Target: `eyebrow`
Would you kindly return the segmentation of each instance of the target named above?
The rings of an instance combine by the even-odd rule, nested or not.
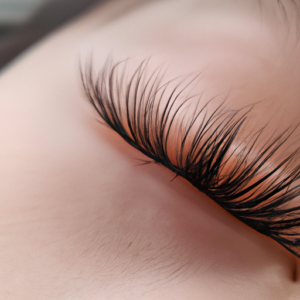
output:
[[[298,0],[277,0],[272,2],[272,4],[276,5],[286,26],[287,26],[288,32],[290,34],[290,30],[294,28],[296,31],[296,42],[298,42],[300,37],[300,1]],[[255,0],[253,1],[258,1],[262,15],[263,13],[263,6],[266,2],[266,4],[270,4],[270,1],[259,0]]]
[[[272,238],[300,258],[300,207],[293,202],[300,194],[300,147],[288,155],[282,149],[284,144],[293,139],[299,124],[287,128],[279,133],[273,135],[261,145],[263,132],[267,125],[241,139],[241,133],[245,133],[250,123],[249,114],[254,106],[250,106],[237,110],[229,110],[226,106],[226,100],[222,101],[213,111],[209,111],[208,104],[200,106],[200,100],[197,102],[195,97],[185,97],[182,101],[180,98],[197,77],[175,79],[175,88],[167,92],[174,81],[163,82],[164,76],[161,68],[149,73],[149,59],[141,62],[137,69],[128,78],[127,61],[115,63],[108,62],[100,73],[96,77],[90,64],[81,74],[83,86],[88,99],[102,120],[102,124],[106,125],[116,132],[129,144],[147,156],[151,160],[143,160],[143,164],[154,162],[162,164],[175,173],[175,178],[180,175],[234,216],[250,227],[263,234]],[[190,110],[193,101],[198,103]]]
[[[295,13],[296,12],[298,17],[300,16],[299,9],[299,4],[300,4],[298,0],[277,0],[276,2],[279,8],[282,13],[283,16],[287,19],[288,19],[290,15],[289,16],[288,9],[292,9]],[[260,0],[259,0],[260,2],[262,1]]]

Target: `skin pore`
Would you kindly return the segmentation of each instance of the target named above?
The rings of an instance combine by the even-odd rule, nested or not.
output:
[[[98,122],[99,118],[86,98],[80,79],[80,66],[92,59],[93,69],[99,72],[109,57],[119,61],[129,58],[129,74],[143,60],[151,57],[148,68],[153,69],[162,65],[166,66],[165,81],[187,74],[201,72],[201,79],[191,92],[203,95],[204,103],[215,97],[221,100],[228,97],[229,107],[238,108],[264,100],[262,104],[253,109],[251,116],[258,129],[270,120],[269,129],[263,133],[267,135],[278,127],[284,128],[297,120],[300,109],[299,94],[299,46],[297,38],[297,16],[292,2],[284,1],[285,14],[281,6],[263,1],[191,1],[113,1],[95,8],[45,39],[14,62],[0,76],[0,266],[0,296],[4,299],[81,299],[175,299],[215,300],[256,299],[296,299],[300,292],[298,259],[278,244],[241,223],[180,177],[173,181],[174,174],[158,164],[135,166],[146,157],[130,146],[111,130]],[[289,150],[299,146],[291,141],[285,147]]]

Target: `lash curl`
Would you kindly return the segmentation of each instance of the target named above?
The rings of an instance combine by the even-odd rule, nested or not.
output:
[[[273,134],[261,145],[262,134],[267,126],[245,136],[245,127],[249,128],[249,115],[254,106],[251,106],[236,110],[226,108],[226,99],[208,113],[210,101],[200,107],[201,96],[185,96],[185,91],[195,83],[199,76],[178,78],[163,84],[164,75],[161,67],[147,75],[149,59],[143,61],[128,78],[127,60],[116,63],[108,62],[100,73],[95,75],[92,64],[88,64],[86,70],[81,72],[83,86],[88,99],[106,125],[117,133],[129,144],[150,158],[145,164],[154,161],[163,165],[179,176],[184,178],[235,217],[258,232],[272,238],[295,255],[300,257],[300,206],[296,205],[294,200],[300,195],[300,147],[288,154],[281,148],[295,132],[299,124],[288,128],[277,135]]]

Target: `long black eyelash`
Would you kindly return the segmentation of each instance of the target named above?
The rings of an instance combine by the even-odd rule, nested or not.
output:
[[[184,92],[195,80],[197,76],[189,81],[181,79],[168,96],[167,93],[173,81],[162,84],[163,75],[160,68],[149,75],[147,73],[148,60],[144,60],[127,80],[123,79],[127,76],[126,69],[127,61],[115,64],[109,63],[96,77],[90,64],[86,72],[82,72],[82,81],[87,97],[105,124],[115,131],[128,143],[154,161],[160,163],[187,180],[199,190],[207,195],[234,216],[257,231],[272,238],[300,258],[300,207],[293,202],[300,194],[300,166],[299,162],[300,147],[289,154],[281,150],[283,145],[294,133],[298,126],[291,127],[277,135],[273,135],[261,146],[260,141],[264,128],[241,139],[245,127],[249,122],[249,114],[252,107],[236,110],[226,109],[225,100],[209,114],[206,103],[200,109],[201,95],[194,110],[190,109],[191,103],[195,103],[195,96],[182,98]]]

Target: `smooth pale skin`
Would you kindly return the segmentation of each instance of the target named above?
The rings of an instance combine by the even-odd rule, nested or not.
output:
[[[297,21],[292,5],[286,1],[290,21],[286,21],[277,6],[257,1],[128,1],[112,2],[94,9],[58,31],[35,46],[3,71],[0,80],[0,297],[7,300],[22,299],[64,300],[125,299],[211,300],[300,299],[298,259],[272,240],[259,234],[238,221],[180,177],[170,183],[174,174],[160,165],[154,164],[136,167],[143,155],[128,145],[115,133],[97,122],[97,116],[85,97],[80,80],[79,61],[83,63],[93,54],[95,69],[99,71],[110,54],[117,60],[132,57],[133,65],[153,55],[149,68],[165,63],[168,67],[166,79],[205,70],[197,88],[199,93],[205,89],[205,99],[230,93],[231,104],[237,107],[265,99],[271,101],[255,110],[256,121],[271,115],[283,126],[299,116],[300,106],[298,99],[300,92],[299,46],[295,38]]]

